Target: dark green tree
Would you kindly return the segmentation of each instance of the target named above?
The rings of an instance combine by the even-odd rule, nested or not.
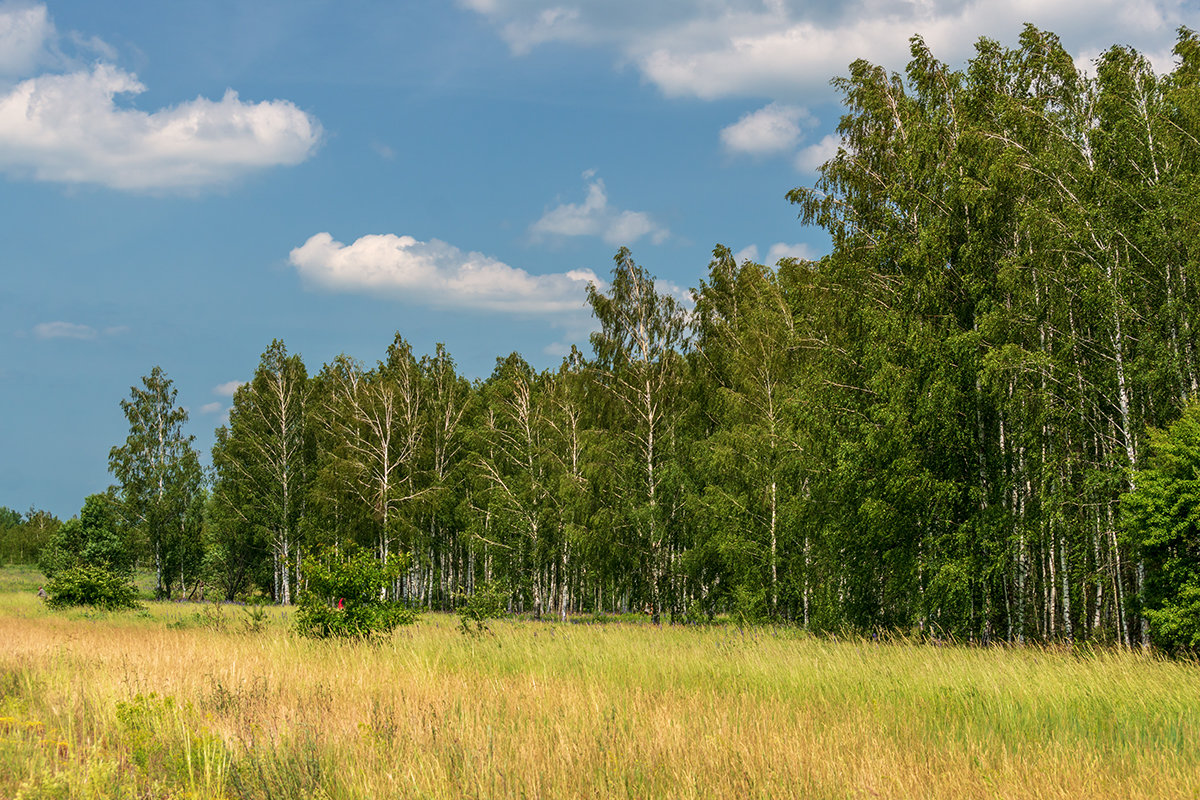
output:
[[[1124,531],[1130,544],[1146,563],[1146,580],[1142,608],[1155,643],[1169,650],[1200,650],[1200,403],[1192,402],[1182,416],[1165,430],[1153,429],[1149,432],[1149,456],[1146,466],[1135,473],[1136,488],[1122,497],[1122,516]]]

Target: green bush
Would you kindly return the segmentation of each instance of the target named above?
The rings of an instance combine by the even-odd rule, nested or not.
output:
[[[103,568],[94,566],[72,566],[58,571],[46,586],[48,607],[59,609],[78,606],[90,606],[111,610],[139,608],[137,589],[127,578]]]
[[[487,620],[507,617],[507,606],[508,590],[501,584],[490,581],[476,585],[474,593],[468,594],[464,592],[458,594],[458,605],[456,610],[462,632],[478,634],[487,630]]]
[[[335,550],[319,555],[309,555],[304,568],[306,585],[299,597],[295,628],[303,635],[316,638],[380,638],[391,634],[397,626],[415,622],[415,613],[404,605],[385,599],[385,589],[392,585],[406,563],[405,558],[395,557],[386,565],[380,563],[372,554],[363,551],[345,552]]]

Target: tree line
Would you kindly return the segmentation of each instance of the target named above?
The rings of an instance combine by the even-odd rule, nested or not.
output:
[[[1152,432],[1175,423],[1197,391],[1200,263],[1200,38],[1181,28],[1172,72],[1161,75],[1135,50],[1113,46],[1083,73],[1053,34],[1027,26],[1014,49],[983,38],[965,69],[950,69],[916,36],[904,76],[860,60],[836,84],[844,98],[840,148],[812,186],[788,193],[803,222],[829,232],[832,252],[818,261],[785,259],[773,266],[741,261],[719,245],[689,305],[662,290],[624,247],[616,254],[609,283],[587,291],[596,326],[589,355],[575,349],[557,368],[538,371],[517,353],[499,359],[487,379],[467,381],[443,347],[419,358],[400,333],[374,365],[341,355],[311,375],[300,357],[272,341],[217,434],[210,476],[203,475],[169,381],[157,367],[124,403],[131,436],[109,459],[120,485],[111,496],[155,567],[160,596],[191,595],[202,580],[230,599],[256,591],[290,604],[305,581],[305,560],[320,549],[368,549],[381,564],[408,559],[389,584],[389,597],[419,608],[448,609],[477,586],[504,586],[511,609],[539,615],[648,611],[655,621],[704,619],[721,614],[799,624],[816,631],[913,629],[978,641],[1086,640],[1132,644],[1149,642],[1148,589],[1171,552],[1145,547],[1144,527],[1127,526],[1122,504],[1151,462]]]

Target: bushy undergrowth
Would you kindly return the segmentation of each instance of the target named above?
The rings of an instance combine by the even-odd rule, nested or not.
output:
[[[456,609],[462,631],[467,634],[480,634],[489,629],[487,621],[507,617],[507,604],[508,590],[501,584],[494,581],[476,585],[474,592],[469,594],[464,592],[458,595],[459,604]]]
[[[46,586],[48,606],[55,609],[83,606],[89,606],[110,610],[135,609],[140,607],[137,589],[126,576],[96,566],[72,566],[58,571]]]
[[[388,636],[398,627],[415,621],[415,612],[403,605],[386,599],[387,589],[394,584],[405,563],[402,558],[395,557],[386,565],[380,563],[371,553],[362,551],[343,552],[335,550],[307,559],[305,569],[307,585],[300,595],[296,617],[296,630],[304,636],[316,638],[343,638],[376,639]]]

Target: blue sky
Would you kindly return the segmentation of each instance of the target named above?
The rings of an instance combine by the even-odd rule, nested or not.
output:
[[[399,330],[421,354],[443,341],[468,377],[486,377],[498,356],[517,349],[538,367],[552,366],[573,342],[586,348],[589,320],[583,301],[586,281],[605,278],[620,245],[677,292],[699,284],[715,243],[770,264],[783,255],[820,256],[828,246],[822,233],[801,227],[783,195],[814,180],[813,168],[836,148],[837,97],[827,82],[860,56],[902,70],[910,34],[921,33],[941,59],[961,66],[979,35],[1012,43],[1026,20],[1058,33],[1082,64],[1111,43],[1133,44],[1166,70],[1178,25],[1200,26],[1195,2],[1087,0],[997,3],[980,0],[868,0],[835,4],[776,0],[635,1],[485,0],[338,3],[309,0],[187,3],[66,1],[0,3],[0,505],[73,515],[87,494],[108,486],[107,454],[128,432],[118,404],[156,363],[174,380],[198,448],[206,454],[237,382],[250,377],[265,346],[278,337],[314,371],[341,352],[373,364]]]

